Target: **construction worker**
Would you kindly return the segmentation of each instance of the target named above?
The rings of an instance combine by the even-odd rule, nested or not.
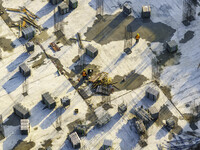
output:
[[[138,32],[136,36],[135,35],[136,43],[138,43],[139,42],[140,36]]]
[[[87,74],[85,68],[82,73],[83,80],[85,80],[87,78]]]

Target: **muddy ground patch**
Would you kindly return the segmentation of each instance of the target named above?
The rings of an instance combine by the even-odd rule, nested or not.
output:
[[[0,47],[4,50],[2,51],[12,52],[15,46],[15,44],[14,46],[11,40],[12,39],[7,39],[3,37],[0,37]]]
[[[29,150],[35,146],[35,143],[32,141],[28,142],[26,141],[22,141],[20,139],[14,147],[13,150]]]
[[[141,38],[148,40],[146,41],[155,42],[164,42],[170,40],[176,30],[162,23],[153,23],[151,20],[145,21],[139,18],[135,19],[134,18],[130,16],[126,16],[125,17],[123,13],[118,13],[114,15],[105,15],[104,14],[103,19],[95,21],[92,27],[88,28],[87,32],[85,34],[87,40],[93,40],[98,43],[103,45],[108,43],[112,41],[115,41],[124,40],[125,36],[125,27],[129,26],[127,27],[132,31],[128,31],[133,33],[133,37],[134,36],[138,33],[140,34]]]

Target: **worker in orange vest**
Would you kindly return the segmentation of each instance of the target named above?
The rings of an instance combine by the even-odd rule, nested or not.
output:
[[[136,36],[135,35],[136,43],[138,43],[139,42],[140,36],[138,32]]]
[[[87,78],[87,74],[85,68],[82,73],[83,80],[85,80]]]

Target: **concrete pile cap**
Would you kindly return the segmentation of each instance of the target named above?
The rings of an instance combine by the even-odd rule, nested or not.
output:
[[[20,103],[16,103],[18,104],[14,105],[14,108],[18,110],[21,110],[19,111],[23,114],[26,114],[29,110],[21,105]]]
[[[22,70],[26,72],[30,70],[26,64],[24,63],[19,66]]]
[[[149,93],[157,96],[159,93],[158,91],[150,87],[145,91]]]
[[[60,9],[65,9],[70,7],[64,2],[61,3],[61,5],[60,3],[58,7],[60,7]]]
[[[85,48],[92,52],[94,52],[98,51],[97,48],[94,47],[90,44]]]
[[[73,132],[73,133],[69,135],[69,137],[71,141],[73,144],[74,145],[76,145],[80,143],[80,139],[77,133],[75,132]]]

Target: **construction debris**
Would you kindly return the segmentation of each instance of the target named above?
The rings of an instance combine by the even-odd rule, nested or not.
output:
[[[80,148],[81,146],[80,139],[77,133],[75,132],[74,132],[69,135],[69,139],[71,143],[73,148],[76,149]]]
[[[51,96],[48,91],[47,93],[46,91],[46,93],[42,94],[42,101],[45,105],[46,103],[46,106],[50,109],[51,109],[55,108],[56,104],[56,102]]]
[[[23,119],[26,119],[30,117],[30,111],[19,103],[17,103],[17,104],[13,106],[14,113],[18,116]]]
[[[22,135],[28,135],[28,134],[30,131],[30,124],[28,119],[21,119],[20,121],[21,125],[20,126],[20,130]]]

